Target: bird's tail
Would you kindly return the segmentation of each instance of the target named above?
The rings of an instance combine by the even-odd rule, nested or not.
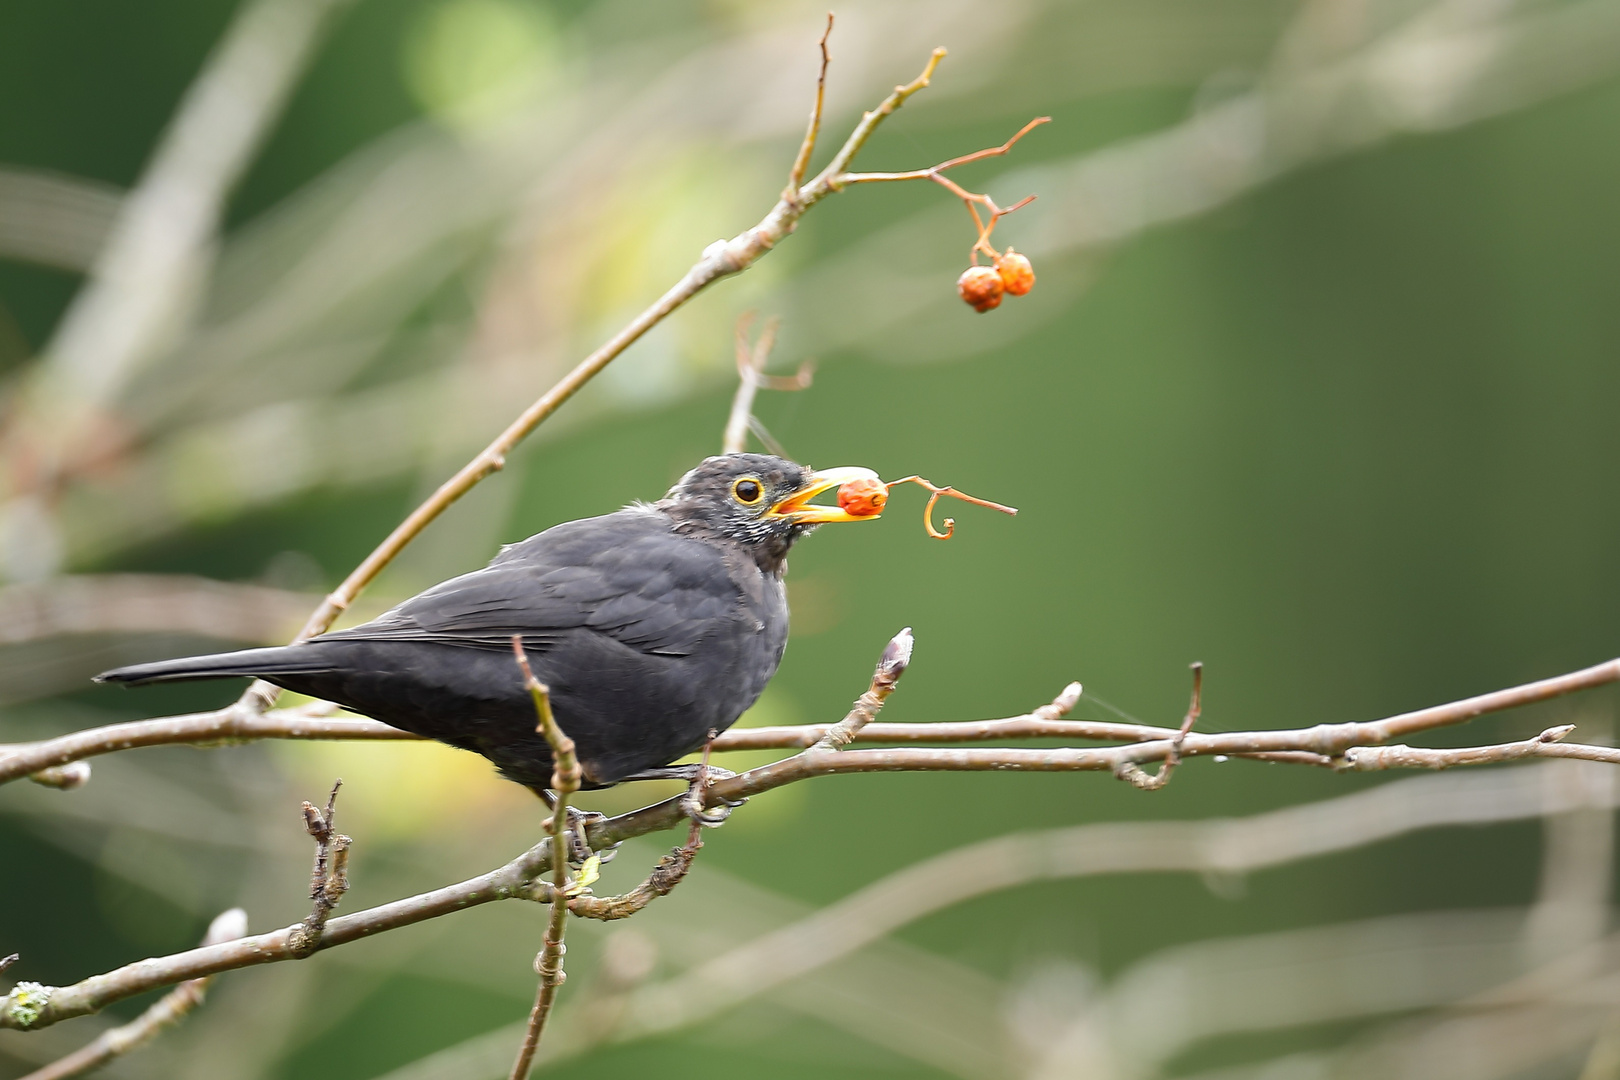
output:
[[[306,645],[288,646],[252,649],[133,665],[113,669],[95,676],[94,682],[132,685],[229,677],[310,673],[326,670],[330,659],[322,659],[318,650]]]

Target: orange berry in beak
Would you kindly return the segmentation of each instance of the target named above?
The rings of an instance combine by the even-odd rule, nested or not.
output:
[[[856,517],[864,517],[876,515],[882,511],[888,498],[888,489],[879,479],[863,478],[847,482],[838,489],[838,503],[840,508],[850,515]]]
[[[982,313],[997,307],[1001,302],[1006,283],[995,268],[975,265],[965,270],[958,280],[958,291],[963,301]]]

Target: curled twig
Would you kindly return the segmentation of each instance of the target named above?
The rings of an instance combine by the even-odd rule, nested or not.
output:
[[[1189,707],[1181,725],[1169,742],[1169,747],[1157,772],[1150,774],[1129,760],[1121,760],[1114,770],[1117,777],[1142,790],[1157,790],[1165,786],[1174,770],[1181,760],[1181,754],[1188,735],[1201,714],[1201,693],[1203,669],[1202,663],[1194,661],[1191,665],[1193,683]]]
[[[936,485],[918,475],[912,475],[884,484],[891,491],[897,484],[914,483],[930,491],[931,495],[925,506],[924,515],[925,528],[931,537],[942,540],[947,539],[954,533],[955,521],[951,518],[945,518],[943,531],[937,530],[932,523],[932,514],[936,503],[941,496],[947,496],[1014,516],[1019,510],[1005,505],[971,496],[952,487]]]

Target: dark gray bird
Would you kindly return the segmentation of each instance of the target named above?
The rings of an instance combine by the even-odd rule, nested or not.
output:
[[[564,523],[503,549],[488,566],[429,588],[371,622],[295,644],[135,665],[102,673],[96,681],[131,684],[246,676],[336,703],[396,727],[484,755],[510,779],[541,792],[550,782],[553,761],[513,658],[511,638],[520,634],[537,676],[548,685],[557,722],[576,741],[588,787],[683,773],[661,768],[702,746],[709,730],[724,731],[756,700],[780,664],[788,634],[788,610],[782,578],[791,546],[820,523],[861,520],[834,506],[810,505],[811,498],[852,479],[877,477],[870,470],[844,467],[819,473],[779,457],[733,453],[703,460],[655,504],[638,503],[604,516]]]

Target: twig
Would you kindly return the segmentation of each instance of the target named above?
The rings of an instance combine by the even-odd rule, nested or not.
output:
[[[1533,757],[1554,758],[1563,757],[1620,763],[1620,750],[1602,747],[1563,744],[1562,740],[1575,730],[1575,725],[1561,725],[1546,730],[1530,739],[1512,743],[1475,747],[1442,749],[1420,748],[1399,744],[1381,747],[1353,747],[1345,751],[1335,766],[1344,771],[1376,771],[1397,768],[1420,768],[1440,770],[1460,766],[1510,761]],[[1591,751],[1610,751],[1606,754],[1595,754]]]
[[[998,253],[989,243],[989,238],[1000,219],[1034,201],[1036,195],[1030,195],[1003,209],[987,194],[969,192],[942,174],[948,169],[990,157],[1005,155],[1023,136],[1036,127],[1051,121],[1051,116],[1041,116],[1030,121],[1002,145],[954,158],[926,169],[906,172],[845,174],[840,181],[845,184],[921,180],[933,180],[964,201],[978,231],[977,239],[970,250],[970,256],[976,265],[980,253],[995,259]],[[987,216],[981,219],[977,206],[984,206]]]
[[[311,877],[310,895],[313,906],[310,914],[303,923],[293,929],[288,951],[296,958],[306,958],[319,949],[323,932],[329,917],[349,887],[347,876],[348,851],[352,843],[351,838],[335,832],[335,801],[343,780],[337,779],[333,785],[324,812],[307,801],[301,806],[306,829],[316,842],[316,852]]]
[[[1139,764],[1167,758],[1178,731],[1170,737],[1116,747],[1033,749],[1002,748],[962,749],[918,748],[819,750],[813,747],[794,756],[709,785],[704,802],[709,808],[815,776],[876,771],[1113,771],[1123,759]],[[1403,734],[1455,724],[1483,714],[1537,702],[1620,680],[1620,661],[1611,661],[1583,670],[1373,722],[1324,725],[1299,729],[1186,736],[1178,752],[1184,757],[1206,755],[1268,755],[1271,759],[1326,765],[1356,757],[1350,751]],[[0,1002],[0,1028],[32,1030],[97,1011],[118,1000],[193,977],[296,958],[289,945],[300,925],[249,938],[140,961],[62,988],[23,983]],[[552,866],[550,838],[498,869],[450,886],[328,921],[316,947],[324,949],[497,900],[534,897],[533,883]],[[590,825],[589,842],[593,850],[689,822],[681,806],[684,795]],[[1620,748],[1537,741],[1537,749],[1527,754],[1521,743],[1475,749],[1454,764],[1482,764],[1531,756],[1573,758],[1620,764]],[[1410,767],[1397,757],[1384,762],[1386,767]],[[1429,768],[1429,761],[1412,761],[1410,765]]]
[[[20,959],[20,954],[13,953],[4,957],[0,957],[0,973],[2,973]]]
[[[203,1002],[211,976],[204,976],[183,982],[129,1023],[105,1032],[85,1046],[26,1076],[21,1080],[61,1080],[87,1072],[142,1046],[167,1028],[176,1025]],[[242,937],[247,930],[247,917],[242,908],[233,908],[216,917],[209,926],[203,941],[204,945],[216,944]]]
[[[569,910],[568,899],[578,890],[570,881],[565,842],[569,800],[581,787],[582,773],[573,740],[562,731],[551,711],[548,688],[534,676],[525,653],[521,635],[512,635],[512,648],[537,714],[537,728],[551,748],[554,762],[551,786],[556,798],[549,824],[553,888],[547,927],[541,950],[534,963],[540,981],[524,1037],[510,1074],[511,1080],[527,1080],[538,1045],[558,991],[566,977],[563,969],[565,924]],[[581,872],[578,888],[589,884],[588,874]]]
[[[748,331],[752,315],[744,314],[738,321],[736,332],[736,359],[739,381],[723,436],[722,454],[740,453],[745,447],[746,436],[753,426],[752,405],[758,389],[795,391],[806,389],[811,385],[814,366],[809,360],[801,364],[797,373],[790,377],[773,377],[763,375],[779,324],[776,318],[768,319],[757,342],[751,347],[748,341]]]
[[[1201,662],[1194,662],[1191,666],[1193,681],[1190,704],[1181,726],[1170,741],[1170,748],[1156,774],[1149,774],[1133,762],[1123,760],[1115,771],[1115,776],[1142,790],[1158,790],[1166,785],[1172,773],[1181,760],[1181,748],[1201,713],[1201,692],[1203,667]]]
[[[798,196],[799,189],[815,148],[819,134],[823,113],[826,77],[830,61],[828,43],[834,24],[834,15],[829,11],[824,32],[819,42],[820,60],[815,95],[806,133],[790,170],[787,185],[782,195],[782,199],[792,199]]]
[[[813,745],[812,750],[842,750],[873,719],[895,687],[909,665],[914,647],[914,638],[910,627],[905,627],[887,644],[876,667],[868,689],[858,698],[845,718],[829,728],[824,736]]]

